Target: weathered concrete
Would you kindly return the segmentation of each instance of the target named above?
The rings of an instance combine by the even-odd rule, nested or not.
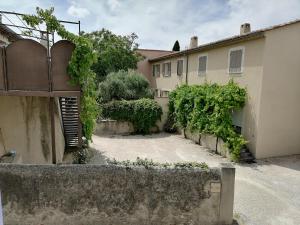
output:
[[[218,138],[217,145],[217,153],[224,157],[226,157],[230,159],[231,155],[230,157],[230,152],[228,148],[224,142],[221,138]]]
[[[114,134],[123,135],[128,135],[134,133],[134,128],[132,124],[132,123],[124,121],[108,120],[99,120],[96,125],[96,130],[95,128],[94,134],[99,135],[110,135]]]
[[[196,132],[193,132],[188,129],[186,129],[183,131],[182,132],[186,138],[190,139],[191,140],[197,144],[200,144],[201,138],[201,137],[200,133]]]
[[[217,138],[216,136],[208,134],[201,134],[196,132],[192,132],[188,129],[186,129],[182,132],[184,133],[184,137],[188,139],[193,141],[194,143],[199,144],[204,147],[219,154],[224,157],[230,158],[230,152],[228,148],[225,144],[223,140],[221,138]]]
[[[16,152],[16,157],[14,161],[16,163],[34,163],[39,164],[52,163],[52,151],[51,132],[49,106],[49,98],[45,97],[29,97],[7,96],[0,96],[0,154],[4,152],[4,148],[6,151],[15,150]],[[62,131],[61,123],[59,117],[58,105],[56,105],[55,114],[56,144],[57,161],[61,162],[63,157],[64,149],[64,137]]]
[[[165,224],[180,225],[184,224],[195,225],[201,224],[210,225],[219,225],[220,219],[220,207],[222,188],[224,183],[234,185],[231,181],[235,177],[229,177],[229,183],[222,180],[224,171],[217,168],[208,170],[194,169],[152,169],[94,165],[72,165],[66,166],[1,164],[0,169],[0,187],[3,196],[4,218],[6,225],[36,225],[40,224],[47,225],[80,225],[84,224],[111,225],[156,225]],[[232,223],[229,217],[233,214],[229,211],[229,215],[224,215],[227,219],[225,224]],[[230,190],[235,188],[227,186]],[[233,198],[229,202],[233,203]]]

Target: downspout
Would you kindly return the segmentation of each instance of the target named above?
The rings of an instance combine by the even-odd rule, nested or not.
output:
[[[186,79],[185,82],[187,86],[188,84],[188,68],[189,60],[189,56],[190,55],[186,54]]]

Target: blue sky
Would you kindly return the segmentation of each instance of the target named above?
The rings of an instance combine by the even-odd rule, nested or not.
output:
[[[250,22],[253,30],[262,28],[300,18],[300,0],[60,0],[4,0],[0,2],[0,9],[24,13],[34,13],[36,5],[43,8],[55,7],[55,14],[59,19],[76,21],[81,20],[83,31],[92,31],[104,28],[111,30],[115,33],[125,35],[134,32],[139,36],[138,42],[141,48],[164,49],[171,49],[176,39],[179,40],[182,50],[188,45],[191,36],[197,35],[199,40],[199,44],[202,44],[235,35],[239,33],[239,25],[245,22]],[[67,27],[75,31],[77,28]]]

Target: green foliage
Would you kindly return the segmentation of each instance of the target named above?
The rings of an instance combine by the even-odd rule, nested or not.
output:
[[[174,115],[175,114],[172,114],[168,113],[168,116],[166,121],[163,127],[163,130],[168,133],[175,133],[177,132],[176,119]]]
[[[185,85],[177,88],[177,89],[170,93],[169,110],[170,115],[174,117],[178,126],[202,133],[213,134],[223,139],[229,148],[233,160],[237,161],[239,158],[241,148],[246,142],[242,136],[236,133],[232,125],[232,120],[231,115],[232,111],[240,109],[244,106],[246,98],[246,90],[240,87],[231,80],[228,84],[224,85],[211,84],[207,83],[200,85],[187,86]]]
[[[180,51],[180,45],[177,39],[176,42],[175,42],[173,47],[172,50],[173,51]]]
[[[90,159],[90,155],[89,150],[88,148],[83,148],[78,151],[74,152],[73,153],[73,164],[86,164],[88,163]]]
[[[161,108],[155,100],[149,99],[142,98],[142,99],[127,101],[128,100],[114,101],[110,102],[103,105],[102,117],[107,118],[123,121],[127,121],[132,123],[136,132],[138,133],[145,134],[149,133],[151,127],[155,126],[156,121],[161,119],[162,112]]]
[[[135,51],[139,45],[135,42],[138,37],[135,33],[127,36],[122,36],[114,34],[110,31],[103,28],[102,30],[84,34],[82,35],[90,39],[93,45],[93,49],[98,53],[97,62],[93,65],[93,69],[97,75],[98,82],[104,80],[108,73],[117,71],[121,70],[136,69],[140,57]]]
[[[44,10],[37,7],[36,11],[36,15],[24,15],[23,18],[26,22],[29,25],[33,28],[37,28],[41,24],[45,24],[49,33],[56,32],[64,39],[71,41],[75,44],[75,48],[72,55],[68,68],[68,73],[71,77],[71,83],[75,85],[80,85],[82,91],[81,106],[80,118],[83,125],[83,131],[86,138],[90,141],[95,123],[99,110],[96,99],[97,98],[96,85],[95,83],[96,75],[91,69],[91,66],[96,62],[97,56],[93,50],[93,47],[90,41],[85,37],[76,35],[67,31],[63,25],[59,23],[59,22],[53,14],[54,8]]]
[[[149,83],[144,76],[136,72],[131,70],[127,72],[122,70],[118,72],[113,72],[109,74],[104,81],[99,84],[99,102],[108,102],[112,100],[123,100],[121,99],[129,100],[133,100],[143,98],[153,98],[153,94],[149,86]]]
[[[144,159],[142,159],[138,157],[135,161],[125,160],[127,161],[118,161],[114,159],[115,160],[108,160],[108,164],[114,165],[128,167],[126,168],[135,167],[143,167],[147,169],[155,168],[176,169],[196,169],[194,168],[203,169],[207,169],[209,168],[207,164],[203,162],[188,162],[168,163],[164,163],[154,162],[151,158],[150,160],[146,158]]]

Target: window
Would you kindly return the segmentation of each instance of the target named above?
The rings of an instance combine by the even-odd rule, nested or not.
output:
[[[229,73],[242,73],[243,62],[244,52],[244,48],[240,47],[239,48],[235,48],[230,50],[229,53]]]
[[[169,95],[169,91],[165,90],[162,90],[161,93],[161,97],[168,97]]]
[[[160,75],[160,64],[157,64],[153,65],[152,69],[152,73],[153,77],[159,77]]]
[[[198,72],[198,75],[205,75],[207,71],[207,55],[201,55],[203,56],[199,56]]]
[[[162,70],[163,76],[171,76],[171,62],[167,62],[169,63],[163,63],[163,67]]]
[[[183,74],[183,60],[178,60],[177,63],[177,75],[180,76]]]

